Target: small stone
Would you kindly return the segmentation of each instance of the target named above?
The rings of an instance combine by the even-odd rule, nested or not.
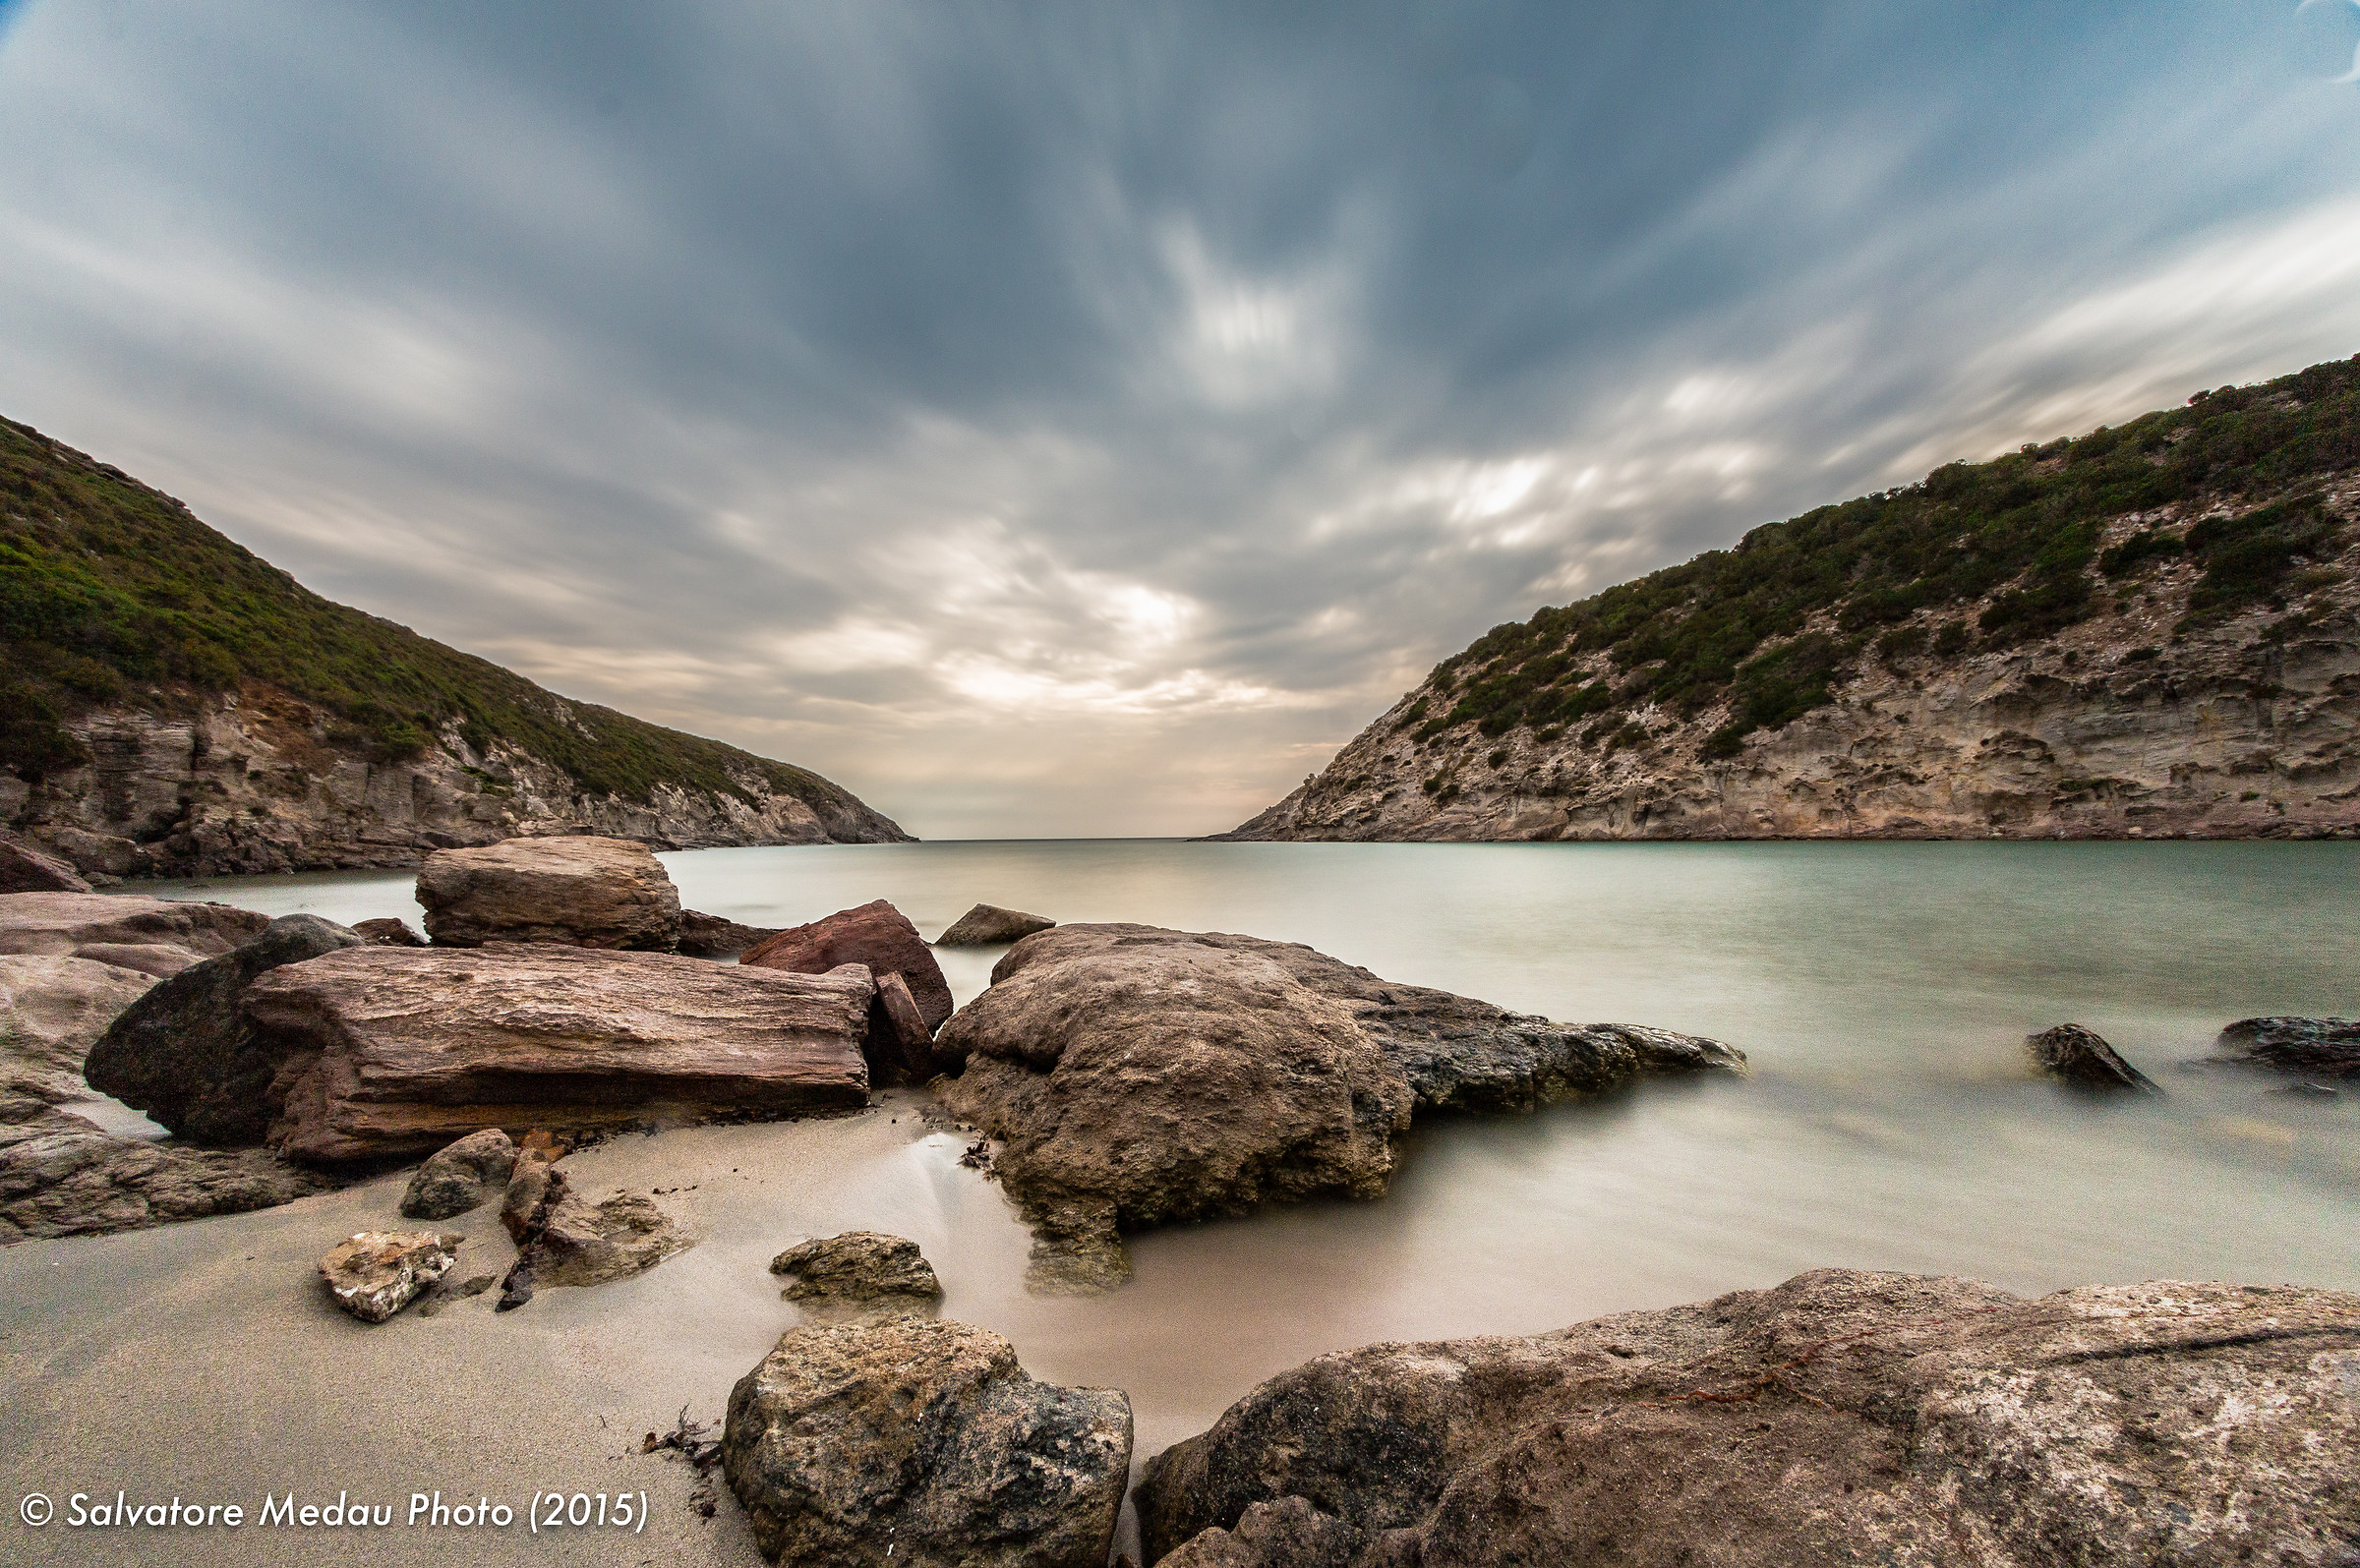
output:
[[[428,946],[427,941],[406,922],[396,917],[380,917],[357,922],[350,928],[367,943],[376,946],[416,948]]]
[[[329,1251],[320,1263],[320,1272],[335,1304],[369,1324],[384,1322],[444,1274],[454,1262],[457,1238],[429,1233],[359,1233]]]
[[[2104,1089],[2126,1089],[2160,1095],[2163,1090],[2127,1062],[2098,1034],[2078,1024],[2066,1023],[2026,1038],[2027,1050],[2045,1074],[2081,1086]]]
[[[802,1243],[780,1252],[770,1265],[771,1272],[792,1277],[782,1296],[823,1313],[883,1315],[928,1310],[944,1292],[914,1242],[881,1233],[858,1231]]]
[[[977,902],[934,940],[937,947],[956,947],[1011,944],[1036,932],[1054,928],[1057,922],[1037,915]]]
[[[413,1177],[398,1207],[404,1218],[442,1220],[471,1210],[488,1201],[495,1191],[504,1191],[514,1172],[518,1152],[504,1132],[497,1128],[484,1130],[450,1143],[428,1159]]]

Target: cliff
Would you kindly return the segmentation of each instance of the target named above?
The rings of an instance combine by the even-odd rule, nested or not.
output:
[[[428,850],[531,835],[596,832],[672,847],[908,841],[897,825],[815,773],[554,694],[511,671],[316,595],[191,516],[183,504],[23,426],[0,420],[0,819],[94,875],[192,876],[416,864]]]
[[[1736,547],[1492,631],[1434,671],[1293,793],[1228,835],[1233,840],[1520,841],[1564,839],[2360,837],[2360,359],[2191,399],[2189,406],[1978,465],[1953,464],[1915,484],[1756,530]]]

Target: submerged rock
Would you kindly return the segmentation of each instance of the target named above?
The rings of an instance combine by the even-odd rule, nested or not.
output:
[[[0,895],[33,892],[91,893],[91,885],[67,861],[6,834],[0,834]]]
[[[2036,1063],[2046,1074],[2086,1087],[2105,1089],[2128,1089],[2150,1094],[2162,1094],[2161,1088],[2124,1060],[2098,1033],[2077,1024],[2065,1023],[2026,1038],[2026,1047]]]
[[[217,1147],[261,1143],[272,1119],[268,1091],[286,1054],[278,1042],[258,1035],[243,1013],[244,997],[255,979],[277,968],[363,945],[356,933],[315,915],[295,914],[272,921],[254,940],[225,955],[201,961],[153,986],[122,1013],[90,1050],[85,1073],[90,1086],[122,1100],[179,1135]]]
[[[721,1444],[725,1473],[767,1558],[804,1568],[871,1568],[884,1563],[929,1568],[1098,1568],[1106,1562],[1128,1470],[1132,1419],[1127,1397],[1118,1390],[1064,1388],[1031,1379],[1005,1337],[968,1324],[900,1315],[878,1323],[806,1326],[792,1330],[732,1391]]]
[[[1438,991],[1392,984],[1300,945],[1131,925],[1068,925],[1023,939],[994,968],[992,985],[937,1034],[936,1057],[966,1068],[936,1090],[948,1110],[1003,1141],[993,1166],[1040,1234],[1035,1284],[1059,1287],[1115,1284],[1127,1273],[1119,1231],[1243,1211],[1266,1200],[1332,1192],[1367,1198],[1382,1194],[1393,1171],[1393,1141],[1418,1108],[1504,1109],[1613,1088],[1646,1074],[1742,1070],[1742,1054],[1709,1040],[1623,1025],[1566,1026]]]
[[[428,946],[425,938],[420,935],[404,920],[394,917],[381,917],[356,922],[350,929],[367,943],[377,946],[417,948]]]
[[[2360,1074],[2360,1021],[2331,1017],[2266,1016],[2242,1019],[2225,1026],[2215,1046],[2227,1053],[2227,1060],[2317,1077],[2340,1078]]]
[[[2332,1291],[2173,1283],[2090,1287],[2029,1301],[1975,1282],[1829,1269],[1693,1306],[1614,1315],[1551,1334],[1370,1347],[1323,1357],[1262,1384],[1205,1432],[1150,1460],[1137,1496],[1147,1561],[1232,1568],[1682,1563],[1770,1568],[1800,1563],[2188,1565],[2342,1562],[2360,1534],[2360,1434],[2351,1386],[2360,1373],[2360,1296]]]
[[[10,1088],[51,1103],[88,1097],[84,1069],[90,1048],[120,1014],[155,982],[147,974],[88,959],[64,956],[0,955],[0,1088]]]
[[[881,1233],[859,1231],[801,1243],[776,1255],[769,1271],[792,1278],[782,1295],[820,1314],[889,1315],[930,1310],[944,1291],[914,1242]]]
[[[273,1206],[339,1186],[340,1182],[293,1167],[261,1149],[220,1152],[188,1148],[107,1132],[87,1120],[26,1096],[0,1093],[0,1244],[37,1238],[107,1233]]]
[[[493,1127],[458,1139],[430,1156],[408,1184],[398,1209],[406,1218],[436,1220],[452,1217],[480,1206],[498,1192],[504,1194],[517,1163],[517,1148],[504,1132]]]
[[[440,1280],[455,1260],[456,1240],[432,1233],[368,1233],[357,1234],[331,1250],[323,1259],[318,1269],[335,1305],[362,1321],[375,1324],[387,1320],[431,1285]]]
[[[247,991],[246,1012],[283,1067],[262,1097],[271,1145],[297,1159],[330,1162],[424,1154],[480,1128],[583,1130],[728,1116],[781,1116],[856,1108],[867,1102],[868,1079],[861,1049],[872,988],[862,976],[789,974],[663,955],[606,952],[548,944],[501,944],[462,950],[357,947],[261,976]]]
[[[935,940],[936,947],[955,947],[1011,944],[1027,936],[1056,927],[1057,922],[1040,916],[978,902],[974,905]]]
[[[671,951],[677,943],[681,919],[678,895],[662,864],[645,844],[629,840],[581,836],[511,839],[484,847],[438,850],[423,861],[416,888],[428,934],[438,946],[473,947],[495,942],[551,943],[611,950]]]
[[[906,916],[887,900],[879,900],[856,908],[840,911],[816,922],[783,931],[742,954],[742,964],[797,973],[819,974],[846,963],[863,964],[875,975],[898,973],[905,979],[928,1030],[938,1030],[954,1009],[951,994],[934,955]]]

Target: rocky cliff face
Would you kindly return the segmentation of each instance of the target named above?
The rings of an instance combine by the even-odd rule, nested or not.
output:
[[[1417,723],[1430,711],[1448,712],[1481,668],[1445,669],[1405,696],[1294,793],[1223,838],[1244,840],[1463,841],[1806,838],[2360,837],[2360,475],[2345,472],[2324,487],[2324,514],[2340,526],[2341,552],[2296,572],[2279,595],[2221,619],[2189,614],[2205,568],[2168,552],[2097,586],[2099,612],[2043,640],[2000,643],[1974,635],[1995,597],[1915,613],[1906,639],[1857,640],[1829,688],[1833,700],[1718,757],[1708,742],[1732,717],[1726,702],[1685,717],[1647,704],[1587,726],[1515,727],[1493,736],[1471,720],[1437,734]],[[2210,497],[2109,519],[2100,544],[2180,539],[2201,520],[2254,511],[2245,499]],[[1618,675],[1602,652],[1574,662],[1566,682]],[[1841,638],[1841,627],[1823,613],[1802,634]]]
[[[0,771],[0,813],[26,838],[48,846],[88,874],[123,877],[257,874],[321,869],[414,866],[432,849],[484,844],[518,836],[592,834],[640,840],[658,848],[908,841],[907,833],[848,792],[816,780],[800,793],[784,792],[753,766],[731,774],[742,794],[658,784],[645,801],[584,791],[566,773],[519,747],[497,741],[478,753],[453,723],[412,757],[377,761],[325,711],[262,682],[246,681],[238,692],[211,697],[185,714],[98,708],[69,723],[90,760],[33,782]]]

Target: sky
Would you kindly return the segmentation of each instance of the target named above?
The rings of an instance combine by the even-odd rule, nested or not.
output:
[[[1489,627],[1731,542],[1762,521],[2360,349],[2360,4],[2352,0],[2081,0],[2073,6],[1872,0],[1355,4],[976,0],[518,5],[0,0],[0,411],[141,476],[318,591],[513,668],[557,690],[819,769],[925,838],[1183,835],[1225,830],[1283,794],[1445,657]]]

